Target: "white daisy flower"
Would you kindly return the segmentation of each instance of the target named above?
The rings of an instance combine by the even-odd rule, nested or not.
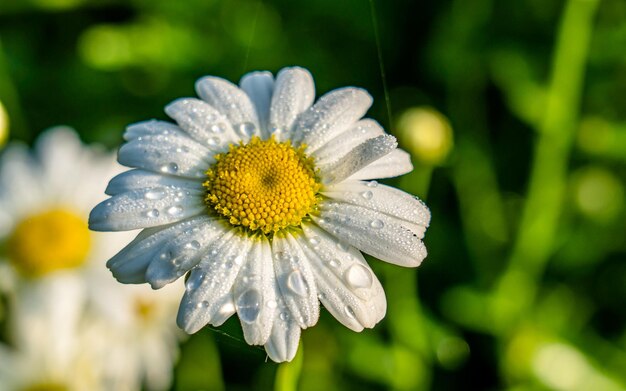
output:
[[[147,283],[158,289],[189,272],[177,322],[187,332],[192,334],[208,324],[218,326],[237,312],[247,343],[263,345],[272,361],[290,361],[296,353],[301,330],[314,325],[319,317],[319,302],[343,324],[356,331],[372,327],[386,315],[386,301],[383,289],[359,250],[393,264],[415,267],[427,256],[422,239],[431,217],[428,208],[414,196],[370,180],[401,175],[412,170],[409,154],[397,149],[397,141],[372,119],[361,119],[372,103],[371,95],[359,88],[342,88],[327,93],[314,103],[314,82],[309,72],[301,68],[284,68],[274,77],[268,72],[254,72],[243,76],[239,87],[218,77],[204,77],[195,84],[200,99],[185,98],[174,101],[164,109],[178,124],[153,120],[129,126],[125,134],[126,144],[119,149],[118,161],[134,169],[114,177],[105,192],[112,197],[95,207],[89,218],[90,228],[99,231],[145,229],[107,265],[121,283]]]
[[[92,335],[98,340],[96,350],[103,366],[103,376],[106,389],[124,391],[140,390],[144,384],[147,390],[164,390],[170,387],[173,375],[173,368],[179,352],[178,342],[182,336],[174,319],[180,296],[184,291],[183,284],[172,284],[156,293],[147,286],[121,286],[112,279],[109,273],[101,273],[100,277],[92,279],[91,283],[97,285],[98,294],[94,299],[94,321],[90,327]]]
[[[70,391],[91,390],[105,390],[102,374],[102,365],[94,353],[92,341],[81,326],[82,320],[82,308],[85,298],[83,281],[73,272],[62,271],[51,275],[42,277],[34,281],[23,281],[15,292],[11,293],[11,306],[9,328],[11,339],[11,347],[0,345],[0,391],[33,390],[66,390]]]
[[[105,234],[88,231],[87,216],[93,206],[104,199],[102,178],[122,172],[113,154],[82,144],[75,133],[67,128],[56,128],[45,132],[38,140],[33,154],[23,145],[11,145],[3,152],[0,162],[0,240],[3,244],[0,254],[4,268],[0,288],[8,294],[11,343],[18,351],[6,355],[7,359],[25,371],[15,371],[15,384],[33,379],[34,385],[62,385],[71,390],[96,390],[95,386],[74,385],[71,375],[82,377],[73,372],[79,367],[74,361],[88,355],[98,365],[85,372],[97,374],[100,389],[139,390],[143,381],[150,390],[166,389],[169,385],[178,349],[179,336],[175,324],[176,302],[184,289],[172,287],[149,299],[143,287],[119,286],[104,268],[104,262],[121,249],[135,235],[131,233]],[[32,376],[41,368],[43,378]],[[34,361],[40,355],[42,362]]]
[[[85,270],[85,266],[107,259],[122,247],[121,240],[127,240],[129,234],[120,234],[109,236],[89,231],[86,218],[91,208],[103,199],[101,192],[104,185],[98,175],[114,175],[121,170],[112,155],[101,150],[85,147],[70,128],[58,127],[44,132],[37,141],[34,155],[23,144],[12,144],[3,151],[0,161],[0,242],[5,242],[0,257],[7,260],[12,277],[2,279],[5,291],[19,279],[33,280],[61,271]]]

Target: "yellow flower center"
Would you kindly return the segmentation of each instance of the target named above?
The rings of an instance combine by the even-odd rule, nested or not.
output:
[[[29,277],[38,277],[57,270],[80,266],[84,261],[90,248],[91,236],[86,220],[75,214],[63,209],[54,209],[27,218],[18,223],[8,241],[9,257],[18,271]]]
[[[289,142],[283,143],[276,142],[274,138],[263,141],[256,136],[247,144],[231,145],[228,153],[216,155],[217,163],[206,172],[208,180],[203,184],[207,190],[206,203],[227,219],[232,225],[245,227],[252,231],[261,230],[265,235],[285,228],[299,226],[303,218],[315,210],[317,202],[317,193],[321,187],[315,176],[313,160],[305,155],[303,145],[295,149]]]
[[[68,389],[65,385],[54,383],[40,383],[38,384],[34,384],[29,386],[22,390],[23,391],[67,391]]]

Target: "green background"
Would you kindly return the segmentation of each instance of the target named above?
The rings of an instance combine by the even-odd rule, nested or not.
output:
[[[510,0],[375,1],[135,0],[1,0],[0,5],[0,98],[11,120],[11,139],[32,142],[42,130],[61,123],[76,128],[84,141],[118,148],[125,125],[149,118],[166,119],[162,107],[178,97],[194,95],[193,81],[210,73],[236,82],[245,72],[301,65],[313,73],[318,94],[349,84],[366,88],[376,100],[368,115],[381,122],[390,133],[398,134],[401,115],[409,107],[432,107],[448,118],[455,139],[450,153],[428,162],[408,142],[401,145],[414,154],[415,172],[389,182],[425,199],[434,216],[425,240],[430,255],[416,271],[370,261],[385,288],[389,304],[387,317],[374,329],[357,334],[345,329],[324,310],[317,326],[303,332],[301,352],[291,365],[269,363],[262,348],[246,346],[235,318],[219,329],[205,329],[183,343],[173,390],[263,390],[267,389],[336,390],[626,390],[626,287],[624,185],[626,169],[626,5],[623,0]]]

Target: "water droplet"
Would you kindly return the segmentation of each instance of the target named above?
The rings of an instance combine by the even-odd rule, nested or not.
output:
[[[327,297],[327,295],[325,293],[321,292],[318,294],[318,298],[321,300],[325,300]]]
[[[301,272],[298,270],[291,272],[287,277],[286,284],[289,289],[297,295],[303,297],[307,297],[309,289],[307,284],[303,277]]]
[[[217,137],[209,137],[211,138],[207,139],[207,144],[212,147],[216,147],[220,145],[220,139]]]
[[[367,186],[373,188],[377,187],[378,186],[378,182],[376,181],[371,181],[367,183]]]
[[[201,245],[197,240],[194,240],[190,242],[185,245],[189,248],[194,249],[200,249]]]
[[[236,126],[236,132],[242,137],[251,137],[254,133],[256,128],[254,124],[247,122],[240,124]]]
[[[367,268],[360,264],[354,264],[345,271],[344,277],[348,286],[354,289],[363,288],[368,288],[372,286],[373,280],[371,272]]]
[[[159,216],[160,213],[159,212],[157,209],[153,209],[147,212],[146,211],[146,216],[151,218],[155,218]]]
[[[177,172],[179,167],[178,166],[176,163],[172,162],[167,164],[166,164],[161,167],[161,172],[171,174],[173,174]]]
[[[345,306],[344,309],[345,314],[350,318],[354,319],[356,316],[352,307],[350,306]]]
[[[233,262],[231,260],[227,260],[223,265],[223,267],[227,269],[231,269],[233,266]]]
[[[308,239],[310,244],[315,248],[316,247],[320,244],[321,241],[319,237],[317,236],[313,236]]]
[[[109,207],[110,207],[114,204],[112,202],[108,201],[107,203],[106,201],[106,206]]]
[[[194,290],[199,287],[199,285],[203,282],[205,275],[203,272],[198,272],[196,273],[192,273],[188,280],[186,282],[186,289],[189,291]]]
[[[153,200],[159,200],[165,197],[166,194],[164,190],[160,189],[156,188],[158,189],[151,189],[145,192],[144,196],[146,199]]]
[[[382,220],[377,219],[370,221],[370,226],[375,229],[380,229],[384,227],[384,224]]]
[[[200,309],[201,308],[208,308],[209,306],[209,302],[207,301],[202,301],[198,303],[197,302],[196,307]]]
[[[341,266],[341,262],[337,259],[333,259],[327,262],[328,266],[332,267],[333,268],[339,268],[337,267]]]
[[[261,302],[262,297],[259,291],[255,289],[251,289],[246,291],[239,296],[236,303],[237,311],[242,322],[251,323],[255,321],[259,314]]]
[[[226,128],[224,124],[222,123],[217,123],[219,124],[214,124],[210,127],[210,131],[217,134],[224,133]]]
[[[360,193],[363,198],[367,200],[368,200],[372,199],[373,195],[374,194],[370,191],[366,191],[361,193]]]
[[[172,206],[167,209],[166,212],[168,214],[171,216],[179,216],[183,213],[183,209],[181,206],[175,205],[177,206]]]
[[[341,241],[337,243],[337,247],[340,248],[338,249],[344,252],[348,252],[351,246],[346,243]]]
[[[273,309],[277,307],[277,302],[275,300],[271,300],[266,303],[266,305],[267,307]]]
[[[286,312],[282,312],[279,314],[279,318],[284,321],[288,320],[289,318],[289,314]]]

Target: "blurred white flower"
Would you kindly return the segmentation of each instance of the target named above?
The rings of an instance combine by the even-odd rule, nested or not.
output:
[[[100,343],[97,350],[104,366],[104,380],[108,389],[121,391],[128,390],[140,390],[143,383],[148,390],[166,390],[171,384],[174,364],[178,356],[178,340],[183,336],[175,321],[175,313],[184,289],[183,283],[173,284],[155,293],[149,286],[121,286],[108,274],[98,276],[94,276],[90,283],[97,285],[97,295],[94,299],[94,311],[98,318],[104,317],[107,322],[97,321],[92,324],[93,335],[98,337]]]
[[[87,334],[81,326],[83,305],[85,299],[83,282],[76,273],[60,272],[50,276],[45,276],[35,281],[23,281],[11,295],[11,311],[9,331],[12,340],[11,346],[0,346],[0,391],[44,390],[63,391],[99,390],[106,391],[102,378],[102,365],[95,355]]]
[[[87,212],[102,199],[103,178],[121,172],[113,154],[83,145],[73,131],[67,128],[55,128],[45,132],[37,141],[33,155],[23,145],[9,145],[0,158],[0,240],[5,243],[3,254],[5,276],[0,281],[3,291],[8,295],[10,316],[9,333],[14,352],[4,354],[4,359],[12,365],[24,369],[13,374],[17,383],[32,378],[31,390],[37,387],[64,387],[71,390],[140,390],[145,379],[148,389],[160,390],[169,386],[178,347],[177,328],[173,320],[181,290],[163,291],[158,302],[147,301],[142,290],[118,285],[104,267],[104,263],[133,237],[132,233],[105,235],[88,231]],[[88,365],[83,374],[77,371],[83,365]],[[87,379],[93,383],[85,387]]]
[[[343,88],[326,93],[316,103],[312,75],[302,68],[285,68],[275,78],[268,72],[253,72],[242,77],[240,88],[225,80],[208,76],[197,81],[196,89],[202,100],[191,98],[178,99],[164,109],[179,125],[152,120],[130,126],[124,135],[128,142],[119,149],[119,162],[135,169],[116,176],[105,191],[112,197],[95,207],[90,216],[91,229],[116,231],[145,228],[134,241],[107,263],[121,283],[148,283],[158,289],[190,272],[177,323],[190,334],[209,324],[217,326],[237,312],[247,343],[264,345],[271,360],[288,361],[295,357],[301,329],[315,325],[319,317],[319,301],[343,324],[356,331],[372,327],[386,315],[385,292],[359,250],[394,264],[415,267],[427,256],[422,240],[430,219],[429,209],[417,198],[396,189],[368,180],[402,175],[412,169],[408,153],[398,150],[396,140],[371,119],[361,119],[372,103],[371,95],[359,88]]]

